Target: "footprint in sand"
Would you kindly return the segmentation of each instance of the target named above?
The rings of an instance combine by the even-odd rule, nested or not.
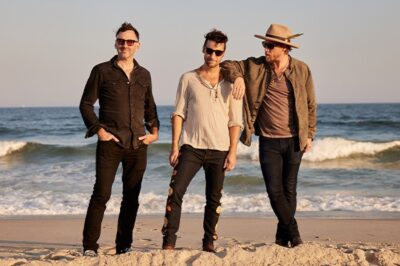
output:
[[[234,238],[226,237],[224,237],[224,240],[227,241],[228,244],[240,244],[240,242]]]

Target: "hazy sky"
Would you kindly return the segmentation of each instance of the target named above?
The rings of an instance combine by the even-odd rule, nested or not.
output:
[[[87,79],[93,66],[110,59],[115,53],[114,45],[115,31],[123,21],[131,22],[140,32],[142,46],[135,58],[152,73],[153,91],[158,105],[169,105],[174,103],[176,88],[181,74],[202,65],[201,49],[204,39],[204,34],[214,27],[225,32],[229,38],[225,59],[244,59],[250,56],[259,56],[263,54],[261,40],[254,38],[253,34],[263,34],[271,23],[289,24],[295,34],[304,31],[304,35],[294,40],[301,48],[293,51],[292,55],[306,62],[313,72],[318,103],[378,102],[400,102],[400,54],[399,50],[400,42],[400,1],[394,0],[355,1],[347,0],[325,1],[269,1],[265,0],[197,1],[157,1],[41,0],[0,0],[0,32],[1,36],[0,63],[0,107],[17,106],[77,106]]]

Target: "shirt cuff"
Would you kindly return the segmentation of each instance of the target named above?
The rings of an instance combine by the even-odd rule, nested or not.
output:
[[[160,124],[158,119],[154,119],[145,123],[146,129],[150,132],[152,132],[152,128],[157,127],[155,128],[159,129],[159,126]]]
[[[229,128],[235,126],[239,126],[242,131],[243,129],[244,128],[242,123],[234,121],[230,121],[228,124],[228,126]]]
[[[172,113],[170,117],[171,119],[175,116],[179,116],[183,118],[185,121],[185,117],[184,113],[177,111],[176,111]]]

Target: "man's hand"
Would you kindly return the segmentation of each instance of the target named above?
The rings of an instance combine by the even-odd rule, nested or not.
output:
[[[171,149],[169,157],[169,161],[171,166],[174,167],[176,166],[178,160],[179,154],[179,147],[177,146],[173,147],[171,147]]]
[[[233,84],[233,87],[232,94],[234,98],[234,99],[239,100],[243,98],[245,91],[245,83],[243,78],[241,77],[237,77],[239,78],[236,78]]]
[[[236,153],[232,152],[228,152],[228,154],[225,160],[224,167],[225,172],[228,172],[234,169],[236,164]]]
[[[147,134],[138,138],[139,140],[143,141],[144,144],[148,145],[158,140],[158,133],[149,133],[151,134]]]
[[[97,133],[98,137],[99,140],[102,141],[112,141],[119,142],[119,140],[112,134],[106,131],[105,129],[101,128],[100,128]]]
[[[307,139],[307,143],[304,149],[304,153],[305,153],[311,150],[312,146],[312,140],[313,139],[309,138]]]

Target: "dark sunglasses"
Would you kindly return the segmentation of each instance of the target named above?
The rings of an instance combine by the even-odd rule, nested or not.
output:
[[[122,39],[118,39],[120,38],[116,39],[116,43],[121,46],[122,46],[126,43],[128,46],[132,46],[137,42],[138,42],[137,40],[133,40],[127,39],[129,40]]]
[[[280,46],[278,44],[264,41],[263,40],[262,45],[265,49],[271,50],[275,48],[276,46]]]
[[[212,53],[216,53],[214,54],[219,57],[220,56],[224,53],[224,51],[218,50],[214,50],[210,48],[207,48],[206,46],[205,51],[208,55],[212,55]]]

